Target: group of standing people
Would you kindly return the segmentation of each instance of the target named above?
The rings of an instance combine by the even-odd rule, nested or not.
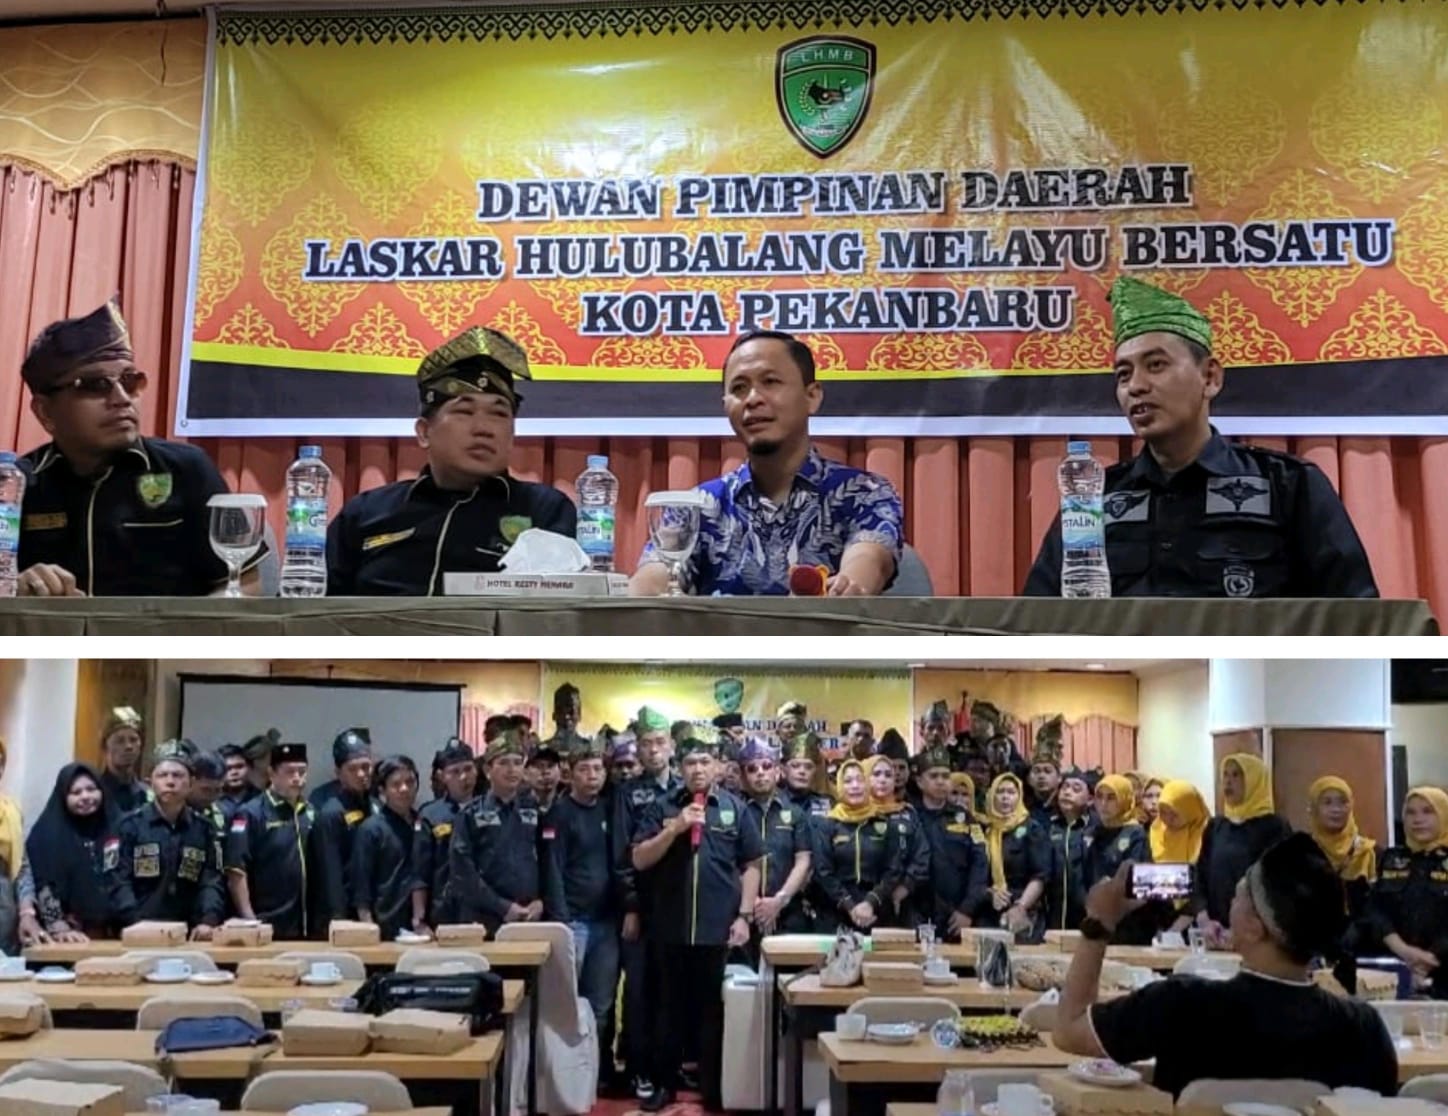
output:
[[[1012,746],[987,749],[931,731],[913,756],[899,733],[853,722],[845,756],[828,764],[798,705],[781,710],[782,735],[749,734],[736,714],[704,726],[643,707],[626,729],[583,736],[570,721],[545,743],[511,718],[491,718],[482,756],[454,738],[434,756],[431,801],[418,808],[419,771],[406,755],[378,757],[366,728],[345,729],[332,744],[335,778],[308,792],[308,747],[270,732],[212,754],[175,739],[156,746],[143,781],[144,724],[132,709],[114,709],[103,727],[102,765],[66,764],[29,836],[14,800],[0,798],[0,941],[103,938],[140,919],[185,921],[203,942],[228,915],[269,921],[280,939],[320,938],[337,917],[376,922],[386,938],[447,923],[557,921],[572,927],[580,989],[596,1014],[604,1050],[618,1049],[624,1068],[605,1057],[604,1089],[632,1088],[648,1112],[670,1105],[680,1087],[695,1087],[717,1108],[724,966],[733,955],[756,961],[765,934],[929,925],[945,941],[972,927],[1006,927],[1025,943],[1081,926],[1089,889],[1128,862],[1192,863],[1195,885],[1187,900],[1150,903],[1114,924],[1112,941],[1143,944],[1160,931],[1197,928],[1210,946],[1231,948],[1230,906],[1250,866],[1292,831],[1275,811],[1269,770],[1256,755],[1232,754],[1220,764],[1221,814],[1188,782],[1133,773],[1105,774],[1065,765],[1049,744],[1026,762]],[[1448,996],[1448,793],[1431,786],[1410,790],[1402,812],[1406,843],[1381,852],[1357,828],[1349,783],[1327,775],[1310,787],[1310,833],[1341,880],[1349,922],[1342,955],[1396,954],[1436,996]],[[620,1033],[614,1023],[620,977],[624,986]]]

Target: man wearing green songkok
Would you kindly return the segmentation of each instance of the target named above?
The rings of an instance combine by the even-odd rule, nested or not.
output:
[[[1282,453],[1227,442],[1210,423],[1210,405],[1224,387],[1224,369],[1212,352],[1212,327],[1205,317],[1185,300],[1127,276],[1117,280],[1111,292],[1116,348],[1114,368],[1116,398],[1134,433],[1146,444],[1139,456],[1106,469],[1104,510],[1106,549],[1114,596],[1231,597],[1376,597],[1378,592],[1367,556],[1348,515],[1327,477],[1315,465]],[[1062,548],[1059,517],[1046,534],[1023,591],[1030,596],[1060,596]]]

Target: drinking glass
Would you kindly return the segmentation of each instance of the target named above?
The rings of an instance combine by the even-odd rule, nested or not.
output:
[[[697,491],[654,492],[645,500],[651,542],[655,553],[668,569],[668,596],[683,596],[679,571],[692,553],[698,541],[704,499]]]
[[[1419,1012],[1419,1027],[1424,1047],[1431,1049],[1442,1049],[1445,1044],[1445,1033],[1448,1033],[1448,1006],[1427,1006]]]
[[[282,1002],[279,1014],[283,1026],[293,1016],[306,1008],[306,1004],[302,1000],[296,999],[293,999]]]
[[[1190,951],[1194,954],[1206,954],[1207,948],[1205,934],[1200,928],[1193,926],[1187,930],[1187,940]]]
[[[237,599],[242,596],[240,581],[241,571],[246,562],[255,555],[263,540],[265,522],[266,502],[264,496],[253,494],[226,494],[215,495],[207,501],[210,512],[210,542],[213,552],[227,565],[228,581],[224,596]]]
[[[1401,1049],[1406,1045],[1404,1037],[1405,1021],[1402,1013],[1397,1011],[1388,1011],[1383,1013],[1383,1018],[1395,1047]]]
[[[194,1098],[184,1094],[162,1094],[149,1097],[146,1102],[146,1113],[170,1114],[173,1110],[191,1102]]]
[[[934,924],[924,923],[917,927],[917,936],[923,951],[924,959],[928,961],[937,955]]]
[[[358,1011],[358,1002],[355,998],[345,997],[341,997],[328,1000],[328,1007],[331,1011],[343,1013],[354,1013]]]

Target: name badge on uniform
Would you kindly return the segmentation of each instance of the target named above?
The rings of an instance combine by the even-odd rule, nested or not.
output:
[[[450,836],[453,830],[453,824],[449,822],[447,823],[440,823],[432,828],[432,834],[435,839],[442,839]]]
[[[953,834],[969,834],[969,826],[961,823],[948,823],[945,827],[945,832]]]
[[[285,820],[269,820],[266,824],[266,830],[269,832],[276,829],[288,827],[289,823]]]
[[[415,527],[401,531],[381,534],[369,537],[363,540],[361,550],[366,552],[384,547],[404,540],[412,536],[415,532]]]
[[[1106,496],[1103,502],[1106,523],[1148,522],[1150,509],[1150,491],[1117,491]]]
[[[833,844],[843,844],[849,841],[848,835],[837,835],[833,837]]]
[[[180,878],[193,882],[199,881],[206,854],[204,850],[190,847],[186,847],[181,850],[181,860],[178,872]]]
[[[24,516],[22,522],[22,529],[28,531],[40,531],[66,528],[68,521],[67,515],[64,511],[59,513],[39,514]]]
[[[360,810],[347,811],[344,815],[344,820],[349,827],[353,827],[362,821],[366,816],[365,812]]]
[[[160,874],[160,845],[153,843],[136,846],[133,850],[133,875],[137,878],[158,878]]]
[[[1205,515],[1250,515],[1268,517],[1272,516],[1271,486],[1267,478],[1253,475],[1208,479],[1205,509]]]

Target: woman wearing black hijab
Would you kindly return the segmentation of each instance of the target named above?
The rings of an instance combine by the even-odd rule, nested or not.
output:
[[[44,928],[58,941],[82,942],[111,935],[111,915],[103,877],[107,824],[104,795],[98,773],[86,764],[73,763],[61,768],[48,802],[27,839],[26,848],[36,886],[38,911]]]

